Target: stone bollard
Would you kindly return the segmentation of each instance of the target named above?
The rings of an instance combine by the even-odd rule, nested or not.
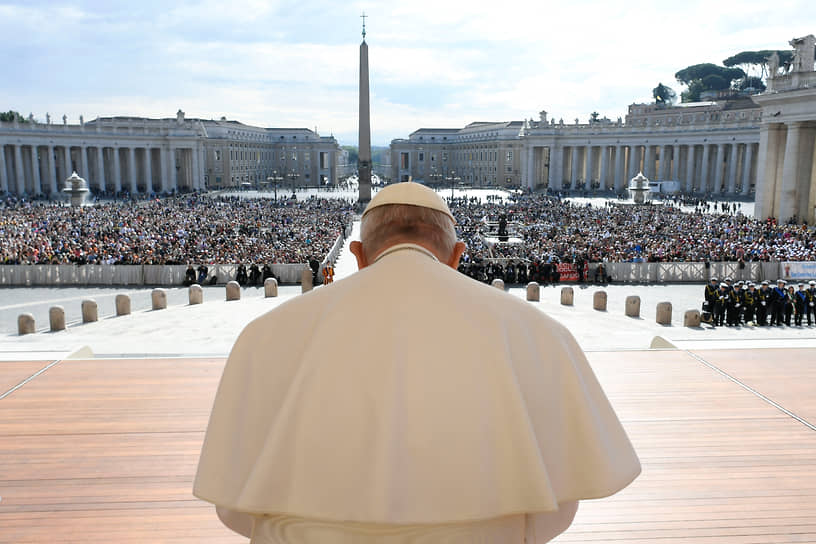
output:
[[[640,300],[639,296],[627,296],[625,303],[625,315],[629,317],[640,317]]]
[[[504,281],[501,279],[497,278],[492,280],[491,285],[495,288],[502,290],[504,290]]]
[[[540,301],[540,285],[536,282],[531,282],[527,284],[526,293],[526,297],[527,301]]]
[[[658,303],[656,309],[656,323],[663,325],[671,325],[672,315],[672,303],[667,301]]]
[[[574,299],[574,293],[572,287],[562,287],[561,294],[561,305],[567,305],[572,306]]]
[[[240,286],[237,281],[231,281],[226,284],[226,301],[240,300],[241,296],[241,290]]]
[[[167,308],[167,295],[165,289],[157,288],[152,291],[151,296],[152,310],[159,310]]]
[[[189,305],[195,305],[203,303],[203,290],[201,286],[197,284],[191,284],[188,289],[188,299]]]
[[[607,311],[607,293],[602,290],[600,291],[596,291],[593,296],[593,308],[598,311]]]
[[[313,289],[313,280],[312,271],[309,269],[304,269],[301,273],[301,288],[303,294]]]
[[[115,298],[116,316],[129,315],[131,312],[131,301],[129,296],[124,294],[118,294]]]
[[[81,301],[81,307],[82,319],[83,323],[87,323],[94,322],[98,321],[98,307],[97,302],[91,299]]]
[[[23,313],[18,316],[18,335],[32,334],[36,332],[35,321],[34,316],[30,313]]]
[[[66,327],[65,314],[64,308],[61,306],[54,306],[49,309],[49,316],[50,330],[53,332],[65,330]]]
[[[701,323],[701,315],[699,311],[695,309],[690,309],[685,312],[684,317],[684,327],[699,327]]]
[[[264,289],[265,297],[268,298],[273,297],[277,297],[278,293],[278,283],[276,279],[271,277],[264,280]]]

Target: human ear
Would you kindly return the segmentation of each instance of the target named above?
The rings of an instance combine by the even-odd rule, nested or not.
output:
[[[466,249],[466,245],[460,241],[455,244],[452,252],[450,257],[447,262],[448,265],[455,269],[458,269],[461,257]]]
[[[366,258],[363,246],[360,241],[352,241],[350,245],[350,251],[355,255],[357,262],[358,266],[358,270],[365,268],[369,264]]]

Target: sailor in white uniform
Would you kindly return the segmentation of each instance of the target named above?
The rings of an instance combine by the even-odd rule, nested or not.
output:
[[[214,504],[223,523],[259,544],[365,544],[370,543],[529,544],[547,542],[569,526],[581,500],[608,496],[627,486],[641,472],[637,456],[571,332],[529,303],[471,279],[455,271],[465,245],[456,241],[453,217],[444,201],[433,191],[415,183],[400,183],[381,189],[363,213],[360,241],[351,245],[361,271],[287,302],[249,324],[236,342],[224,370],[204,442],[194,488],[195,495]]]

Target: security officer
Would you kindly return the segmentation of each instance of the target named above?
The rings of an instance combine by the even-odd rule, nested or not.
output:
[[[811,326],[811,314],[816,321],[816,281],[812,280],[809,283],[809,287],[807,290],[808,296],[809,296],[806,310],[807,320],[808,326]]]
[[[711,322],[715,307],[719,298],[718,285],[718,280],[716,277],[712,277],[708,285],[705,286],[704,292],[703,315],[705,322]]]
[[[771,313],[770,326],[782,326],[784,319],[785,303],[787,298],[787,294],[785,290],[786,281],[782,279],[777,279],[777,286],[772,291],[772,296],[770,301]]]
[[[772,296],[771,290],[769,288],[769,283],[766,279],[761,282],[760,288],[757,292],[756,303],[756,321],[759,326],[767,326],[767,315],[770,308],[770,304]]]
[[[730,293],[728,284],[724,282],[720,284],[720,288],[714,310],[714,324],[718,326],[722,326],[725,320],[726,310]]]
[[[749,282],[748,286],[748,290],[743,293],[743,318],[745,323],[755,325],[757,324],[756,317],[756,312],[758,293],[755,285],[753,282]]]
[[[798,290],[794,295],[794,300],[795,316],[794,318],[796,326],[801,326],[803,317],[806,311],[808,300],[808,293],[805,289],[804,283],[798,283]]]
[[[735,326],[739,324],[739,314],[741,306],[741,296],[739,283],[729,289],[726,298],[726,324],[729,326]]]

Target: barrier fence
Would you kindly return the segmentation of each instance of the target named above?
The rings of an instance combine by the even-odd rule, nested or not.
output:
[[[796,281],[816,280],[816,262],[745,262],[742,267],[738,262],[713,262],[707,267],[705,263],[673,262],[656,263],[602,263],[614,283],[697,283],[706,282],[712,277],[759,282],[765,280],[773,282],[780,278]],[[164,286],[179,285],[183,283],[186,265],[0,265],[0,286],[32,286],[145,285]],[[302,270],[310,268],[307,263],[297,264],[271,264],[272,271],[282,284],[299,284]],[[215,276],[219,285],[235,279],[238,265],[209,265],[209,277]],[[562,263],[559,267],[564,282],[577,280],[577,271],[566,270],[576,265]],[[598,263],[589,263],[585,281],[593,282]],[[329,255],[334,257],[343,245],[339,237]],[[489,259],[499,263],[505,259]]]

